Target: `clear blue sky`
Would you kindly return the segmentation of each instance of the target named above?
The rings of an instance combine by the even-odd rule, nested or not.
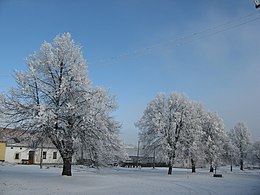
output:
[[[119,108],[114,114],[123,125],[121,135],[125,143],[137,143],[138,130],[133,125],[141,116],[147,104],[160,92],[170,93],[174,91],[183,93],[189,97],[204,104],[209,111],[216,111],[224,120],[227,131],[240,121],[244,121],[251,130],[253,139],[260,139],[260,10],[255,9],[253,0],[198,0],[194,1],[172,0],[72,0],[0,0],[0,92],[5,92],[11,87],[15,86],[14,78],[10,76],[14,70],[22,70],[26,69],[25,60],[28,55],[38,50],[44,40],[51,42],[56,35],[65,32],[70,32],[74,40],[81,45],[88,67],[89,75],[94,85],[109,88],[111,95],[116,95]]]

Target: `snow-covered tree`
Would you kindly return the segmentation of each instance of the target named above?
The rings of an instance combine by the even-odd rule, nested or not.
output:
[[[166,155],[164,150],[163,149],[163,145],[161,144],[163,132],[160,131],[163,127],[164,114],[165,100],[165,95],[161,94],[160,93],[153,101],[148,104],[141,119],[135,124],[140,130],[139,136],[142,144],[143,152],[145,156],[150,156],[148,155],[153,154],[155,148],[159,155],[164,156]]]
[[[230,164],[230,170],[232,173],[234,161],[234,154],[236,149],[235,148],[233,144],[232,144],[230,139],[227,133],[225,133],[225,141],[223,147],[224,152],[221,155],[222,163],[227,164],[225,165]]]
[[[44,42],[40,48],[39,52],[29,56],[27,60],[28,70],[23,72],[16,72],[17,88],[13,88],[8,95],[1,95],[0,100],[0,111],[4,117],[2,122],[15,128],[20,128],[32,133],[37,133],[37,135],[48,137],[59,151],[63,160],[63,168],[62,175],[71,175],[71,168],[72,156],[75,151],[75,145],[79,140],[84,144],[92,139],[88,146],[94,148],[101,147],[96,144],[100,142],[104,145],[114,149],[118,147],[119,140],[117,136],[120,125],[109,115],[116,107],[114,99],[109,97],[106,90],[99,88],[94,88],[88,77],[87,70],[87,66],[80,48],[71,38],[70,33],[65,33],[55,38],[53,43]]]
[[[172,170],[174,161],[176,156],[176,151],[181,139],[183,143],[188,136],[188,135],[192,136],[194,132],[195,128],[191,128],[193,123],[197,116],[197,113],[193,111],[195,102],[180,94],[176,93],[173,93],[168,96],[161,94],[159,95],[147,105],[143,115],[136,125],[140,130],[140,139],[143,144],[145,151],[153,151],[155,147],[162,151],[168,160],[168,174],[172,174]],[[191,140],[186,140],[187,142]]]
[[[183,155],[182,159],[190,159],[192,171],[193,173],[196,172],[196,165],[198,161],[204,158],[204,154],[202,148],[203,148],[202,141],[202,134],[203,136],[202,126],[203,118],[205,111],[202,105],[194,102],[191,102],[190,113],[191,114],[190,121],[186,123],[186,128],[189,130],[180,137],[180,142],[178,145],[177,150],[179,155],[178,158],[180,158],[180,154]]]
[[[236,151],[234,156],[238,156],[239,160],[240,168],[240,170],[243,170],[244,164],[244,158],[245,160],[247,150],[250,143],[250,132],[247,126],[242,122],[240,122],[236,124],[233,129],[232,128],[228,135],[232,143],[236,150],[234,151]]]
[[[205,154],[206,160],[210,165],[210,172],[213,172],[213,166],[217,166],[219,164],[221,155],[224,153],[223,145],[224,146],[226,139],[225,141],[224,125],[223,121],[216,113],[212,112],[206,112],[204,116],[202,127],[203,134],[202,137],[203,149]]]
[[[80,133],[79,139],[79,143],[81,143],[84,148],[88,148],[89,153],[94,164],[98,166],[99,165],[111,164],[114,158],[121,158],[122,154],[123,147],[118,136],[119,134],[119,130],[120,124],[111,117],[110,114],[116,107],[116,105],[112,99],[107,96],[107,91],[101,88],[97,88],[93,94],[91,100],[89,100],[90,105],[86,109],[89,114],[88,116],[90,120],[87,120],[87,124],[83,124],[83,127]]]
[[[246,159],[249,159],[253,166],[254,165],[258,165],[259,167],[260,163],[260,141],[258,141],[260,140],[256,141],[251,145],[250,146],[248,151],[249,155],[247,156],[250,156]]]

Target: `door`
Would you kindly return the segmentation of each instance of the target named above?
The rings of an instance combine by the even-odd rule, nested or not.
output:
[[[34,161],[35,151],[29,151],[29,164],[34,164]]]

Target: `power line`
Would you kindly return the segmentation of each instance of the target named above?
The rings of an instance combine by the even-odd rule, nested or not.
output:
[[[186,44],[199,40],[213,36],[217,34],[225,32],[256,21],[260,20],[260,16],[255,17],[256,13],[257,12],[252,12],[248,14],[246,14],[246,15],[223,23],[215,26],[205,28],[205,29],[185,35],[181,34],[182,35],[177,36],[177,38],[168,40],[169,41],[157,43],[150,46],[126,52],[119,55],[107,58],[102,58],[92,62],[88,62],[88,64],[113,64],[118,62],[118,61],[128,57],[141,57],[148,54],[149,53],[156,49],[158,49],[168,44],[169,44],[173,47],[177,47]],[[2,74],[0,77],[1,78],[7,77],[11,77],[13,75],[8,75]],[[254,18],[251,17],[254,16]]]
[[[166,45],[167,44],[174,44],[171,46],[178,46],[182,45],[187,44],[194,41],[210,37],[233,29],[238,28],[247,24],[260,20],[259,16],[255,17],[256,13],[257,12],[252,12],[246,15],[215,26],[206,28],[200,31],[191,33],[187,35],[183,36],[179,36],[179,37],[172,40],[168,40],[167,42],[159,43],[144,48],[138,49],[124,53],[120,55],[108,58],[104,58],[93,62],[88,62],[88,64],[99,64],[103,63],[108,64],[112,64],[116,63],[124,58],[130,57],[132,56],[136,57],[140,57],[145,55],[151,52],[155,49],[157,49]],[[254,16],[253,18],[251,17]]]
[[[209,34],[204,35],[206,36],[198,37],[197,39],[193,39],[193,40],[197,40],[209,37],[220,33],[234,29],[249,23],[254,22],[258,20],[260,20],[260,17],[256,17],[258,18],[251,19],[247,21],[237,24],[221,29],[217,29],[214,33],[214,31],[209,33]],[[187,43],[186,41],[185,43]]]

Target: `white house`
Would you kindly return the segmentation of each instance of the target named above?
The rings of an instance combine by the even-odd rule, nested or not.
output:
[[[12,163],[29,164],[40,164],[42,159],[42,164],[62,164],[63,162],[59,152],[56,148],[50,141],[47,137],[44,142],[37,145],[32,143],[31,139],[23,139],[29,136],[25,132],[20,130],[6,129],[0,128],[0,153],[1,161]]]
[[[63,162],[59,152],[56,148],[44,146],[43,147],[31,148],[27,146],[23,146],[8,144],[6,145],[5,154],[5,162],[13,163],[30,164],[40,164],[42,157],[42,163],[45,164],[62,164]],[[41,154],[42,151],[42,156]]]

